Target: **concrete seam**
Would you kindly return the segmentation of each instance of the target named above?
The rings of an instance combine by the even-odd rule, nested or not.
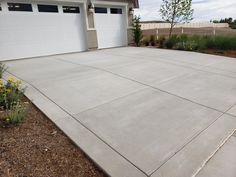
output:
[[[183,65],[179,63],[175,63],[168,61],[163,61],[167,58],[163,56],[160,56],[161,59],[156,59],[160,62],[166,63],[178,66],[181,66],[189,68],[196,70],[204,71],[205,72],[209,72],[215,74],[231,77],[236,78],[236,77],[226,75],[217,73],[211,71],[207,71],[199,69],[189,66]],[[229,71],[220,69],[211,67],[211,66],[215,64],[221,63],[224,61],[220,61],[216,63],[211,63],[203,66],[195,63],[191,63],[183,61],[181,61],[182,63],[195,65],[201,67],[201,68],[206,67],[210,67],[214,69],[221,70],[219,71],[231,72]],[[177,52],[181,52],[184,53],[182,52],[194,53],[208,56],[211,55],[209,56],[214,56],[216,55],[204,54],[206,53],[193,52],[173,50],[175,51]],[[141,60],[145,60],[143,61],[147,60],[145,59],[140,58],[140,56],[143,57],[155,57],[153,56],[146,56],[138,54],[140,55],[135,58],[139,57],[138,58]],[[118,53],[112,54],[108,53],[108,55],[115,56],[113,55],[118,56],[124,56],[124,57],[127,55],[117,54]],[[151,48],[150,49],[161,50],[165,50],[174,51],[172,50],[166,49],[161,49]],[[150,59],[148,58],[149,61],[154,61],[154,62],[157,60]],[[179,60],[172,59],[173,61],[180,62]],[[219,57],[223,57],[224,56],[216,56]],[[230,57],[224,57],[226,58],[232,58]],[[131,57],[133,56],[128,56]],[[233,71],[232,73],[234,73]]]
[[[144,61],[147,60],[155,62],[160,62],[169,64],[177,66],[179,66],[192,69],[196,71],[200,71],[208,73],[212,73],[212,74],[224,76],[229,77],[236,78],[236,77],[225,74],[222,74],[211,71],[207,71],[202,69],[200,69],[201,68],[210,67],[208,68],[216,69],[220,71],[228,72],[231,73],[231,72],[232,71],[223,70],[211,67],[211,65],[217,64],[222,62],[215,63],[213,64],[209,64],[204,66],[192,63],[188,63],[188,62],[181,61],[182,63],[195,65],[201,67],[198,69],[199,68],[196,68],[189,66],[184,65],[179,63],[175,63],[168,61],[164,61],[166,58],[162,56],[160,56],[160,59],[153,60],[155,59],[148,59],[150,58],[144,59],[140,58],[140,56],[143,57],[148,57],[143,55],[138,55],[139,59]],[[115,54],[113,55],[120,56],[124,56],[126,55],[121,55]],[[173,61],[178,62],[180,61],[173,59]],[[232,72],[234,74],[236,73]],[[150,57],[152,56],[147,56]],[[158,60],[159,61],[155,61],[157,60]]]
[[[199,135],[204,131],[207,129],[220,118],[225,114],[229,114],[226,112],[231,109],[234,105],[233,105],[228,109],[225,111],[221,111],[211,107],[201,104],[191,100],[185,98],[171,93],[163,90],[156,87],[151,86],[147,84],[142,83],[138,81],[128,78],[112,72],[108,71],[104,69],[99,68],[87,65],[80,64],[72,62],[69,62],[70,63],[76,64],[77,65],[89,67],[94,69],[99,70],[110,73],[117,76],[136,82],[140,84],[145,85],[152,88],[156,89],[162,92],[164,92],[173,96],[178,97],[180,98],[188,101],[199,105],[222,113],[222,114],[204,129],[196,135],[193,138],[174,154],[167,159],[164,163],[151,173],[149,174],[150,176],[154,173],[159,169],[167,162],[176,154],[179,152],[186,146],[190,143]],[[57,59],[66,62],[68,62],[63,59]],[[234,117],[236,117],[235,115]]]
[[[201,167],[198,168],[196,172],[192,175],[192,177],[196,177],[196,176],[206,165],[214,156],[224,145],[228,140],[234,133],[234,130],[232,133],[225,138],[225,140],[223,140],[221,144],[220,144],[218,148],[217,147],[215,151],[213,151],[212,155],[211,153],[207,159],[206,157],[206,159],[203,163]]]
[[[5,71],[12,75],[16,77],[17,78],[18,78],[31,86],[39,92],[49,100],[57,106],[63,111],[71,117],[85,128],[95,136],[101,141],[105,144],[115,152],[123,158],[132,165],[138,170],[144,174],[146,176],[148,176],[148,174],[147,174],[141,169],[132,162],[119,152],[116,150],[110,145],[94,132],[90,129],[83,123],[79,120],[77,119],[71,114],[59,105],[46,95],[39,89],[32,84],[25,80],[19,77],[18,77],[12,73],[8,71]]]
[[[225,112],[212,107],[208,106],[202,104],[191,100],[174,94],[170,92],[163,90],[157,87],[152,86],[148,84],[143,83],[139,81],[132,79],[129,78],[112,72],[104,69],[91,66],[82,64],[74,63],[75,62],[66,61],[63,59],[56,59],[62,61],[62,62],[71,63],[77,65],[91,68],[102,71],[106,72],[111,74],[122,78],[125,79],[132,81],[137,83],[160,91],[173,96],[193,103],[204,107],[207,108],[214,110],[218,112],[225,113]],[[189,73],[192,74],[194,73]],[[234,117],[236,117],[235,115]]]
[[[159,169],[166,163],[174,156],[179,152],[194,140],[198,136],[205,131],[219,119],[229,111],[234,105],[232,106],[224,112],[216,119],[206,127],[206,128],[201,131],[196,135],[187,143],[178,151],[171,157],[159,167],[154,171],[151,175],[157,171]],[[214,154],[209,156],[201,167],[196,171],[199,171],[193,174],[196,174],[204,167],[207,162],[208,162],[209,158],[213,157],[213,156],[219,149],[218,147]],[[232,134],[228,137],[226,137],[225,141],[221,142],[223,143],[219,145],[221,146],[219,147],[223,146],[230,136],[232,136],[235,130],[234,130]],[[194,177],[196,176],[191,176]]]

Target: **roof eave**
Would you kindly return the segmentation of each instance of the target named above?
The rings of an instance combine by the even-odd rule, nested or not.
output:
[[[133,0],[134,8],[139,8],[139,0]]]

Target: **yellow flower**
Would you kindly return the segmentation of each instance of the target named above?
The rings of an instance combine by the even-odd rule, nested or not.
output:
[[[11,76],[8,78],[8,81],[14,83],[16,79],[15,77]]]
[[[10,89],[5,90],[8,92],[6,93],[11,93],[13,91]]]
[[[17,85],[21,85],[22,83],[22,81],[21,80],[17,80],[16,83]]]

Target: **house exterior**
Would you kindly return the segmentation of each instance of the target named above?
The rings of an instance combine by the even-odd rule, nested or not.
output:
[[[132,40],[131,33],[131,28],[133,12],[133,8],[138,8],[138,0],[21,0],[17,1],[11,0],[0,1],[0,61],[23,58],[34,57],[58,54],[85,51],[91,49],[100,49],[125,46]]]

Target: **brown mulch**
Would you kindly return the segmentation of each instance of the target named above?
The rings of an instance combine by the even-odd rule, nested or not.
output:
[[[74,143],[67,137],[42,113],[34,106],[30,103],[30,109],[24,122],[15,127],[7,128],[0,127],[0,177],[75,177],[107,177]]]
[[[214,50],[211,49],[203,51],[204,53],[217,55],[231,57],[236,58],[236,50],[224,50],[226,51],[222,50]]]

